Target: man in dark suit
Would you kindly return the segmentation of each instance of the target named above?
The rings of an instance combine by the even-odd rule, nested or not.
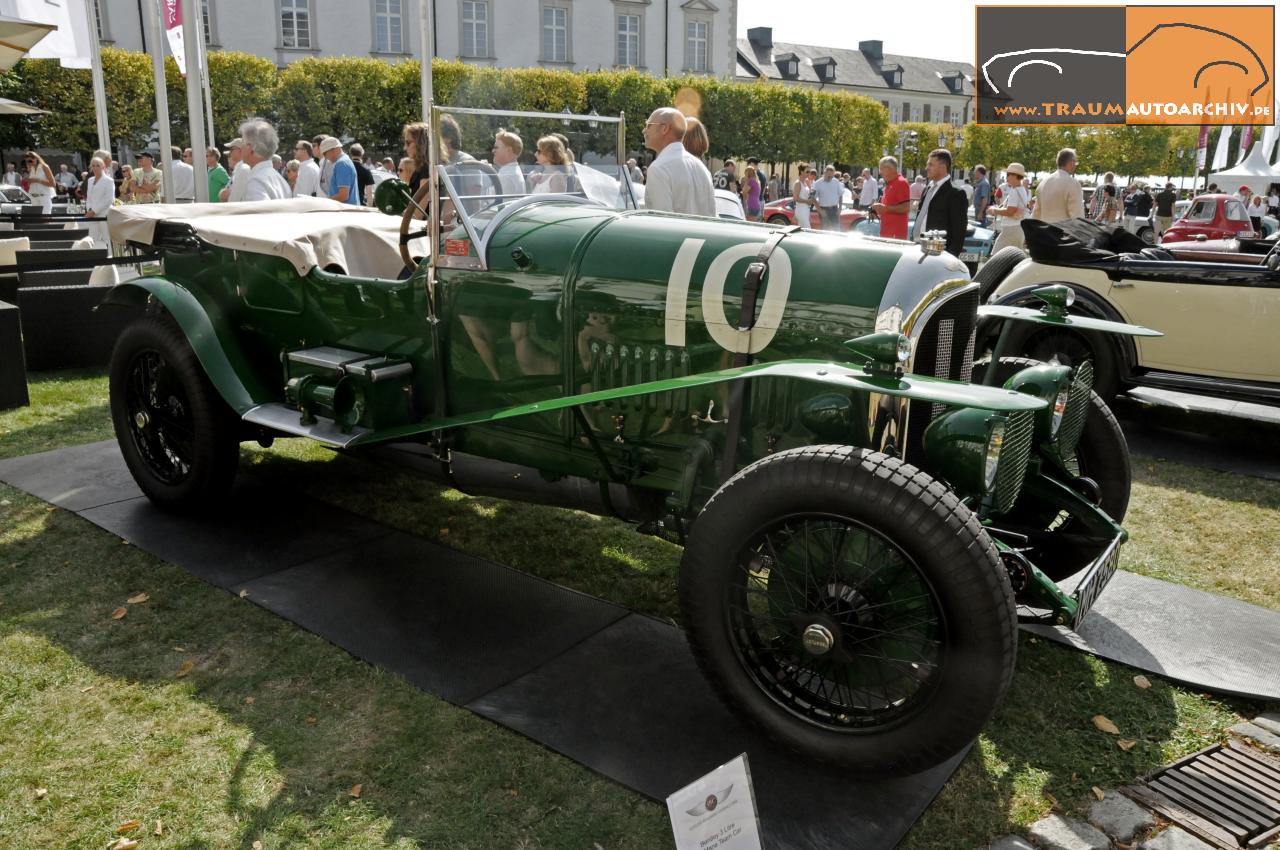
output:
[[[968,199],[966,193],[951,183],[952,156],[948,150],[939,148],[931,152],[926,163],[926,175],[930,181],[922,195],[914,226],[913,237],[918,242],[926,231],[941,230],[946,231],[946,251],[958,257],[962,252],[968,225]]]

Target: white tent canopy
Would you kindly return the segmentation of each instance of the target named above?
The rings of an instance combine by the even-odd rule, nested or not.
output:
[[[55,29],[55,25],[0,16],[0,72],[8,70],[36,44],[44,38],[47,34]]]
[[[1271,165],[1262,150],[1262,145],[1260,141],[1253,146],[1248,157],[1238,165],[1232,168],[1212,173],[1208,177],[1209,183],[1217,183],[1223,191],[1234,192],[1241,186],[1247,186],[1255,193],[1265,193],[1272,183],[1280,183],[1280,168]]]

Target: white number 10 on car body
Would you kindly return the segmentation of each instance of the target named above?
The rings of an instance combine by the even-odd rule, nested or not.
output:
[[[740,330],[726,316],[723,297],[728,274],[733,265],[743,259],[755,257],[760,249],[759,243],[742,243],[723,250],[710,264],[702,287],[702,308],[703,320],[712,339],[723,348],[734,353],[757,354],[770,344],[779,328],[789,294],[791,279],[791,262],[785,251],[780,248],[772,253],[768,265],[768,283],[755,327],[747,331]],[[668,282],[665,316],[665,341],[667,346],[682,347],[686,346],[686,321],[688,292],[694,266],[705,240],[690,238],[684,240],[673,263]]]

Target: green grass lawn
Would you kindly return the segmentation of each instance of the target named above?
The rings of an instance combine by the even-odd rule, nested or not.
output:
[[[0,484],[0,847],[106,848],[120,823],[137,818],[140,848],[346,848],[654,848],[672,846],[664,808],[492,723],[418,691],[243,599],[212,587],[64,511]],[[1076,813],[1088,805],[1090,786],[1113,787],[1173,758],[1223,738],[1226,728],[1262,706],[1216,699],[1152,679],[1150,690],[1133,685],[1134,671],[1024,636],[1012,692],[974,751],[904,843],[906,848],[975,848],[1058,807]],[[244,461],[255,473],[377,520],[676,622],[675,593],[679,549],[612,521],[567,511],[471,497],[297,441],[282,441],[273,450],[245,449]],[[1280,483],[1137,459],[1124,568],[1280,609]],[[87,374],[38,377],[30,408],[0,414],[0,456],[7,457],[110,437],[104,379]],[[1110,717],[1133,746],[1127,751],[1090,721],[1097,713]]]

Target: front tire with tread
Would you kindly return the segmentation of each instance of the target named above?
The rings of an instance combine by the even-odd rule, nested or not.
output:
[[[1016,616],[1011,588],[994,546],[975,515],[945,486],[917,468],[881,453],[847,446],[821,445],[785,451],[762,459],[734,475],[708,503],[693,527],[681,565],[680,600],[689,641],[700,666],[727,705],[783,746],[810,758],[871,774],[903,775],[937,765],[969,745],[996,710],[1012,678],[1016,649]],[[883,540],[875,569],[870,544],[847,555],[843,535],[830,563],[819,557],[818,581],[810,582],[808,548],[803,558],[806,592],[792,594],[784,559],[769,540],[773,529],[782,529],[782,541],[801,539],[794,528],[804,527],[804,547],[809,547],[809,519],[860,532],[865,540]],[[875,624],[865,612],[894,605],[920,588],[925,612],[936,611],[929,633],[938,646],[935,662],[901,647],[908,625]],[[853,681],[871,652],[892,644],[900,657],[883,657],[907,683],[902,697],[875,697],[876,679]],[[805,623],[812,620],[831,624],[840,652],[807,661],[799,650]],[[831,695],[781,660],[789,654],[809,663],[835,687],[835,698],[858,696],[826,714],[803,715]],[[744,645],[742,621],[782,621],[773,640]],[[864,607],[849,617],[828,619],[832,599]],[[884,571],[905,576],[897,591],[883,590]],[[761,659],[779,662],[775,678],[759,676]],[[779,603],[799,597],[788,617],[777,617]],[[752,592],[759,596],[755,609],[768,604],[768,613],[753,613],[747,603]],[[781,591],[757,589],[777,582]],[[923,618],[911,609],[912,627]]]

